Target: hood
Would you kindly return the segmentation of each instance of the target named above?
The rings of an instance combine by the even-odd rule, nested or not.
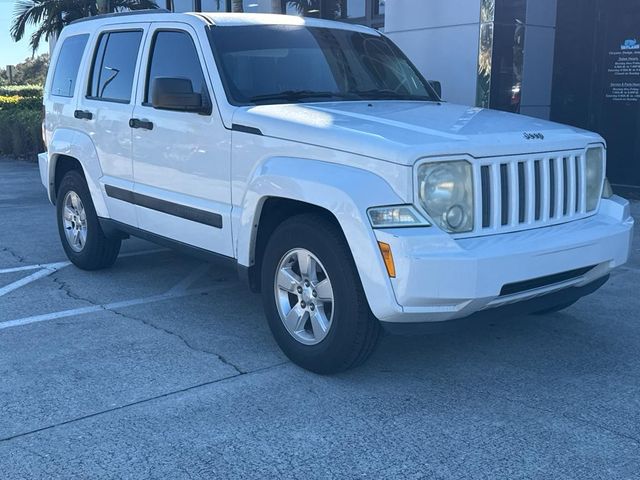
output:
[[[260,129],[264,135],[353,153],[405,165],[411,165],[420,158],[430,156],[467,154],[477,158],[485,157],[576,149],[580,149],[593,142],[604,142],[599,135],[576,128],[517,114],[453,104],[401,101],[335,102],[305,104],[267,105],[239,108],[234,114],[233,123]],[[543,135],[524,135],[532,133]]]

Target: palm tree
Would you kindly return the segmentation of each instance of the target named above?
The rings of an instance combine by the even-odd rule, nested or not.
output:
[[[299,15],[305,16],[310,14],[309,12],[317,13],[324,18],[343,18],[346,14],[346,0],[326,0],[322,2],[319,0],[287,0],[286,3],[297,10]]]
[[[36,25],[37,29],[32,35],[30,41],[31,48],[35,52],[38,48],[42,39],[47,41],[53,37],[57,37],[64,26],[77,19],[104,13],[108,13],[127,10],[154,9],[158,7],[154,0],[16,0],[15,15],[10,30],[11,35],[14,41],[19,41],[23,38],[27,25]]]

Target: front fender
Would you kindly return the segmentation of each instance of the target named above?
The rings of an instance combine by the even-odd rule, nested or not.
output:
[[[98,216],[108,218],[109,216],[100,185],[99,180],[103,175],[96,150],[92,140],[86,133],[70,129],[61,128],[54,131],[48,146],[49,165],[48,180],[49,178],[48,191],[50,200],[55,203],[55,192],[54,188],[56,165],[59,158],[64,155],[77,159],[81,166]]]
[[[384,179],[370,172],[356,168],[321,161],[282,157],[268,159],[255,173],[249,183],[242,203],[236,238],[238,264],[249,266],[253,263],[256,226],[259,221],[262,206],[268,198],[277,197],[308,203],[326,209],[335,216],[347,240],[372,311],[379,318],[385,318],[391,308],[395,313],[399,308],[367,215],[367,209],[373,206],[405,203]]]

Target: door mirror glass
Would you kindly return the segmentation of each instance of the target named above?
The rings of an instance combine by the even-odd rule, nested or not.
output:
[[[433,90],[435,91],[438,97],[438,98],[442,99],[442,89],[441,82],[436,80],[429,80],[428,82]]]
[[[151,104],[154,108],[172,110],[192,112],[204,113],[207,109],[203,100],[202,94],[194,92],[191,80],[184,78],[157,77],[153,79]]]

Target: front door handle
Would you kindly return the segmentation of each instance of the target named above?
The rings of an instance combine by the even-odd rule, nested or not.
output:
[[[153,128],[153,124],[151,121],[143,120],[135,118],[133,118],[129,120],[129,126],[132,128],[140,128],[150,130],[154,129]]]
[[[84,110],[75,110],[74,113],[74,117],[77,119],[81,119],[90,120],[93,118],[93,114],[89,111]]]

